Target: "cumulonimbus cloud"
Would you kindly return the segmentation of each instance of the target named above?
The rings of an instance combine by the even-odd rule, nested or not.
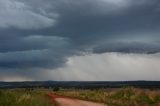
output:
[[[1,0],[0,3],[0,75],[3,76],[3,79],[13,76],[14,80],[15,77],[20,78],[24,77],[30,79],[45,79],[47,78],[52,79],[52,77],[48,77],[49,75],[58,74],[53,78],[63,77],[63,74],[68,72],[64,70],[59,72],[59,68],[65,67],[68,63],[68,59],[76,56],[83,55],[78,58],[84,58],[86,54],[90,54],[99,58],[102,59],[100,55],[104,55],[106,53],[121,53],[124,54],[119,56],[111,55],[106,56],[116,57],[118,59],[112,59],[116,61],[120,59],[120,63],[124,60],[120,57],[128,58],[122,55],[132,54],[139,55],[138,58],[142,56],[144,60],[145,56],[143,55],[152,56],[160,52],[160,40],[159,33],[160,35],[159,11],[156,10],[160,7],[159,4],[160,0],[141,0],[137,1],[129,0],[52,0],[54,1],[48,0]],[[83,75],[87,77],[87,73],[91,73],[84,70]],[[50,74],[44,74],[50,72],[46,70],[55,70]],[[83,59],[89,62],[93,61],[91,60]],[[128,64],[126,63],[123,68],[127,67]],[[80,60],[76,58],[75,63]],[[76,70],[74,74],[79,74]],[[84,64],[83,68],[90,66],[86,66]],[[131,55],[132,61],[134,56]],[[11,74],[7,76],[8,72]],[[106,63],[110,65],[110,62]],[[41,75],[38,73],[43,73]]]

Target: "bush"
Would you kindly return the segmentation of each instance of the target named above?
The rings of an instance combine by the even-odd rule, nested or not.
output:
[[[59,91],[61,89],[59,87],[55,87],[54,86],[53,91]]]

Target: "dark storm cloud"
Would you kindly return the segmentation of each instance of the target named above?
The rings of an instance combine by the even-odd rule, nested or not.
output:
[[[160,12],[156,10],[159,8],[159,1],[157,0],[149,1],[151,0],[139,0],[141,1],[125,0],[85,0],[81,1],[77,0],[59,0],[48,3],[44,4],[44,9],[49,13],[55,11],[58,15],[59,13],[59,18],[56,20],[58,21],[56,27],[49,28],[36,33],[40,33],[47,34],[53,33],[59,36],[66,37],[68,37],[72,39],[73,43],[75,43],[79,46],[85,45],[89,45],[93,43],[95,44],[103,39],[116,38],[124,38],[126,34],[124,33],[128,33],[127,37],[132,36],[130,37],[135,36],[138,40],[139,36],[144,37],[146,36],[144,35],[134,35],[131,33],[140,32],[144,32],[157,31],[159,28],[159,17],[160,19],[159,13]],[[29,4],[35,5],[41,8],[41,1],[37,4],[34,2],[30,2]],[[148,36],[152,38],[152,34]]]
[[[102,45],[94,48],[93,51],[95,53],[100,53],[113,52],[128,53],[137,53],[148,54],[152,54],[159,53],[160,52],[160,48],[159,44],[160,42],[152,43],[154,42],[148,43],[134,42],[130,42],[126,43],[125,41],[125,43],[121,42],[116,42],[118,43],[107,43],[106,45]]]
[[[10,42],[8,43],[10,44],[3,45],[5,44],[1,44],[0,48],[2,49],[0,55],[0,67],[13,68],[22,68],[39,67],[47,67],[45,68],[52,67],[56,67],[62,64],[58,64],[60,63],[64,63],[65,61],[64,57],[68,55],[69,50],[67,50],[69,44],[66,39],[58,37],[52,36],[46,37],[38,35],[34,35],[36,36],[31,36],[19,39],[16,39],[16,41]]]
[[[23,68],[32,69],[33,67],[48,68],[56,68],[62,66],[67,60],[65,59],[69,56],[77,55],[83,52],[87,51],[95,53],[113,52],[134,53],[156,53],[160,51],[159,41],[160,41],[159,35],[160,21],[159,22],[160,16],[160,0],[141,0],[137,1],[129,0],[52,0],[33,0],[1,0],[0,3],[0,67],[3,68],[14,68],[12,69]],[[149,39],[149,42],[144,42],[138,39]],[[116,39],[121,39],[120,43]],[[138,41],[138,43],[134,43]],[[147,33],[152,32],[154,33]]]

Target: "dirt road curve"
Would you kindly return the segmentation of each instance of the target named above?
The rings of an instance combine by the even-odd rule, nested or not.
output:
[[[65,97],[56,95],[52,93],[48,94],[48,96],[58,103],[61,105],[59,106],[106,106],[106,105],[98,103],[97,103],[86,101],[76,99],[70,98]]]

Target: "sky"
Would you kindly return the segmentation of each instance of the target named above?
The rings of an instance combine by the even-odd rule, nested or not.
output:
[[[160,5],[160,0],[0,0],[0,81],[44,81],[48,80],[65,81],[111,81],[146,80],[160,80]]]

